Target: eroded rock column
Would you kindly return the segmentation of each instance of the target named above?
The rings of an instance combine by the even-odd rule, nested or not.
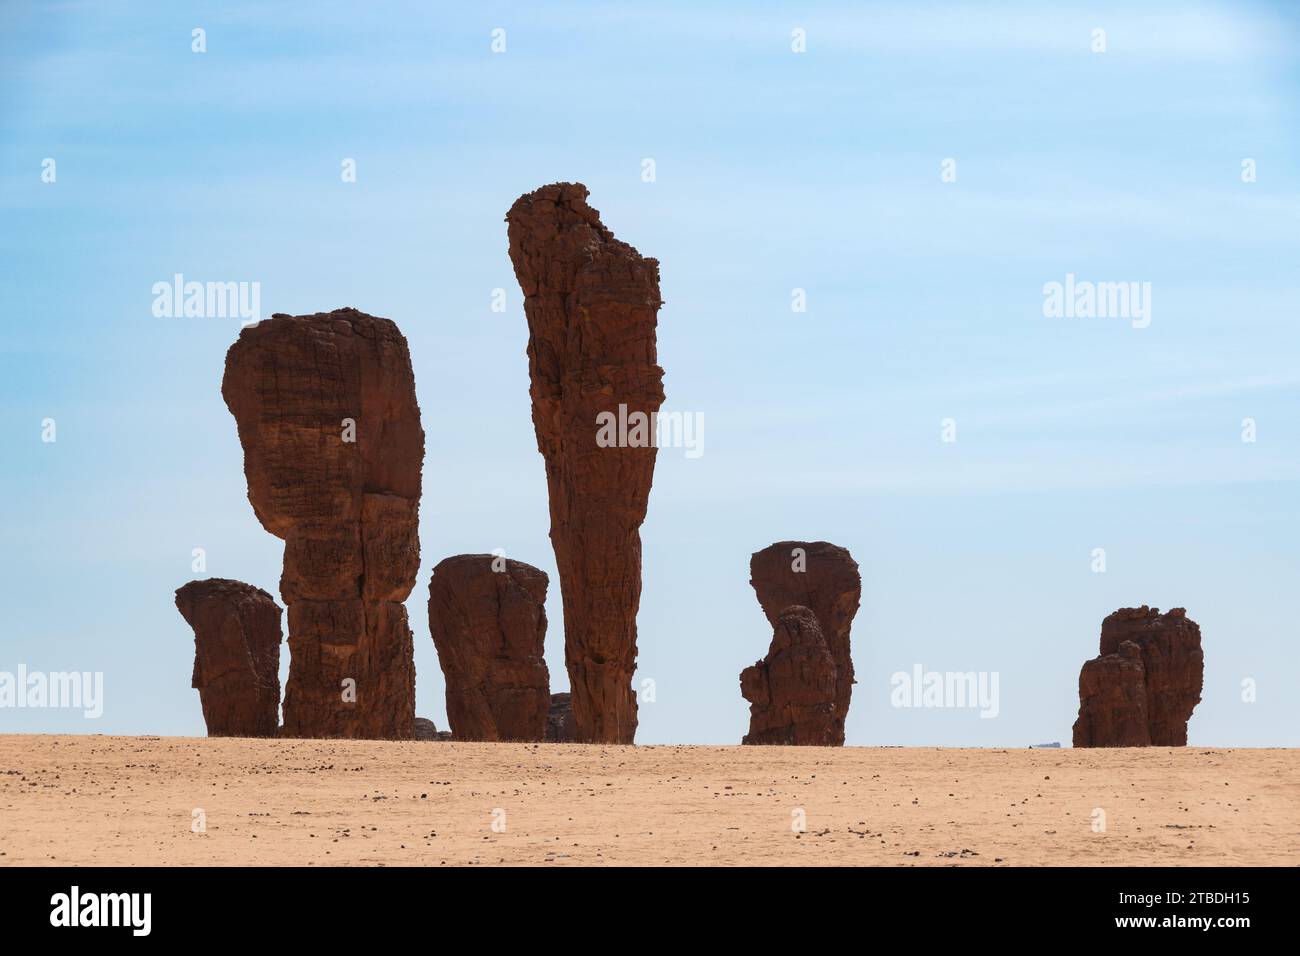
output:
[[[1187,617],[1184,608],[1174,608],[1162,615],[1156,607],[1122,608],[1103,619],[1099,657],[1086,662],[1080,674],[1080,711],[1072,732],[1075,747],[1158,746],[1186,746],[1187,724],[1196,705],[1200,702],[1203,683],[1204,660],[1199,626]]]
[[[636,664],[636,619],[641,591],[641,525],[644,520],[656,457],[652,430],[619,429],[619,445],[605,448],[597,443],[598,418],[611,415],[630,423],[657,413],[663,401],[662,370],[657,364],[656,327],[660,299],[658,262],[615,238],[587,203],[588,189],[580,184],[559,183],[541,188],[518,199],[507,213],[510,258],[523,293],[529,332],[528,350],[534,427],[547,474],[553,543],[563,599],[566,660],[578,741],[632,743],[637,725],[637,704],[631,683]]]
[[[264,528],[286,541],[280,593],[287,606],[291,661],[284,705],[284,733],[289,736],[411,739],[415,711],[413,649],[404,602],[414,584],[419,565],[418,516],[424,441],[407,342],[393,322],[348,309],[305,316],[278,315],[244,330],[227,355],[222,394],[237,423],[251,503]]]
[[[851,624],[860,604],[861,580],[858,566],[847,549],[825,542],[784,541],[776,543],[752,555],[750,565],[752,586],[765,615],[775,629],[782,614],[790,606],[806,607],[816,616],[836,668],[835,715],[837,744],[843,745],[845,723],[855,681],[851,652]]]
[[[430,581],[429,624],[445,679],[448,723],[456,740],[483,741],[536,741],[544,738],[550,701],[549,674],[543,655],[547,622],[545,608],[548,580],[545,573],[529,564],[488,554],[450,556],[435,567]]]
[[[196,651],[191,685],[198,690],[208,736],[275,737],[278,731],[280,696],[279,666],[281,635],[281,609],[268,592],[243,582],[214,578],[189,582],[175,591],[175,604],[194,633]]]
[[[816,615],[808,607],[792,606],[783,610],[778,616],[767,656],[740,674],[741,694],[751,704],[750,729],[743,739],[742,744],[770,744],[835,746],[843,744],[843,726],[836,713],[837,668]]]

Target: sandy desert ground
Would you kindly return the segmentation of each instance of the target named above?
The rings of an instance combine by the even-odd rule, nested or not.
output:
[[[1300,750],[1181,749],[1043,750],[553,745],[0,735],[0,865],[193,865],[806,864],[924,865],[1293,864],[1300,860]],[[1096,809],[1105,813],[1105,832],[1093,832]],[[807,829],[795,832],[800,810]]]

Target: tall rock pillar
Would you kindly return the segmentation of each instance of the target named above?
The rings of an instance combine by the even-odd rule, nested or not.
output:
[[[222,394],[237,424],[244,455],[249,498],[263,527],[286,542],[280,592],[287,607],[291,661],[284,706],[286,736],[411,739],[414,732],[414,672],[412,637],[403,603],[414,585],[419,565],[418,516],[424,441],[407,343],[395,323],[348,308],[301,317],[278,314],[244,330],[227,355]]]
[[[665,397],[656,349],[657,313],[660,303],[658,262],[615,238],[586,201],[589,191],[579,183],[547,185],[518,199],[507,213],[509,252],[523,295],[529,331],[528,351],[534,426],[548,481],[552,541],[557,561],[564,614],[565,650],[577,739],[582,742],[632,743],[637,723],[637,703],[631,684],[637,656],[636,618],[641,595],[641,525],[645,518],[656,457],[654,419]],[[598,424],[612,416],[620,423],[615,444],[598,440]]]

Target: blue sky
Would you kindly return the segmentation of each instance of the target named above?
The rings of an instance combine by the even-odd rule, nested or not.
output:
[[[620,11],[535,1],[527,4],[5,4],[0,10],[0,426],[3,430],[0,669],[104,671],[105,715],[91,722],[70,711],[0,710],[0,731],[202,734],[198,694],[189,687],[193,638],[171,601],[201,546],[211,575],[243,579],[277,593],[282,544],[259,527],[246,498],[240,447],[218,388],[237,320],[154,318],[151,286],[172,277],[261,283],[262,312],[307,313],[349,305],[396,320],[410,341],[427,439],[420,578],[408,604],[416,636],[418,712],[445,726],[442,679],[426,623],[428,571],[445,555],[501,549],[552,574],[548,652],[554,690],[567,686],[543,469],[530,422],[523,304],[506,253],[504,214],[517,195],[553,180],[582,181],[613,232],[661,262],[660,354],[669,408],[705,416],[704,456],[661,451],[646,524],[639,677],[655,680],[655,702],[642,704],[638,742],[736,743],[748,725],[737,674],[765,653],[771,634],[748,584],[748,555],[777,539],[827,539],[850,548],[863,569],[863,602],[853,630],[858,683],[848,721],[849,744],[1012,746],[1070,738],[1079,666],[1096,652],[1101,618],[1121,605],[1185,606],[1203,628],[1207,684],[1189,731],[1192,745],[1300,745],[1300,640],[1292,596],[1300,577],[1300,152],[1300,7],[1266,3],[1072,4],[628,4]],[[890,707],[890,674],[924,668],[999,673],[1000,715]],[[1043,286],[1070,272],[1082,280],[1151,282],[1152,321],[1043,317]],[[206,29],[207,53],[190,52],[193,28]],[[807,312],[791,311],[791,289],[806,289]],[[342,159],[356,159],[357,182],[341,182]],[[492,289],[507,289],[507,311],[491,311]],[[57,160],[57,182],[41,182],[44,158]],[[57,442],[40,441],[44,418],[57,421]],[[941,442],[942,419],[956,421],[957,441]],[[491,52],[492,29],[505,29],[506,52]],[[807,52],[791,51],[793,29],[806,30]],[[1106,573],[1091,571],[1096,547],[1106,549]],[[1257,441],[1241,441],[1244,418],[1255,419]],[[1242,680],[1256,680],[1256,702],[1242,701]]]

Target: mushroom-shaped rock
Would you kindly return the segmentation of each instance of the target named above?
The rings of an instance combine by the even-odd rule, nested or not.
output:
[[[861,580],[858,566],[847,549],[827,542],[782,541],[753,554],[750,562],[751,584],[767,619],[775,627],[785,609],[792,606],[806,606],[816,616],[836,667],[835,715],[837,744],[843,744],[845,723],[855,681],[851,652],[851,624],[860,604]]]
[[[281,595],[287,606],[291,662],[284,704],[285,736],[412,739],[414,715],[414,671],[412,638],[403,602],[412,590],[419,564],[418,517],[424,442],[407,342],[394,322],[347,308],[305,316],[278,315],[243,330],[228,352],[222,394],[238,426],[250,501],[265,530],[285,540]]]

